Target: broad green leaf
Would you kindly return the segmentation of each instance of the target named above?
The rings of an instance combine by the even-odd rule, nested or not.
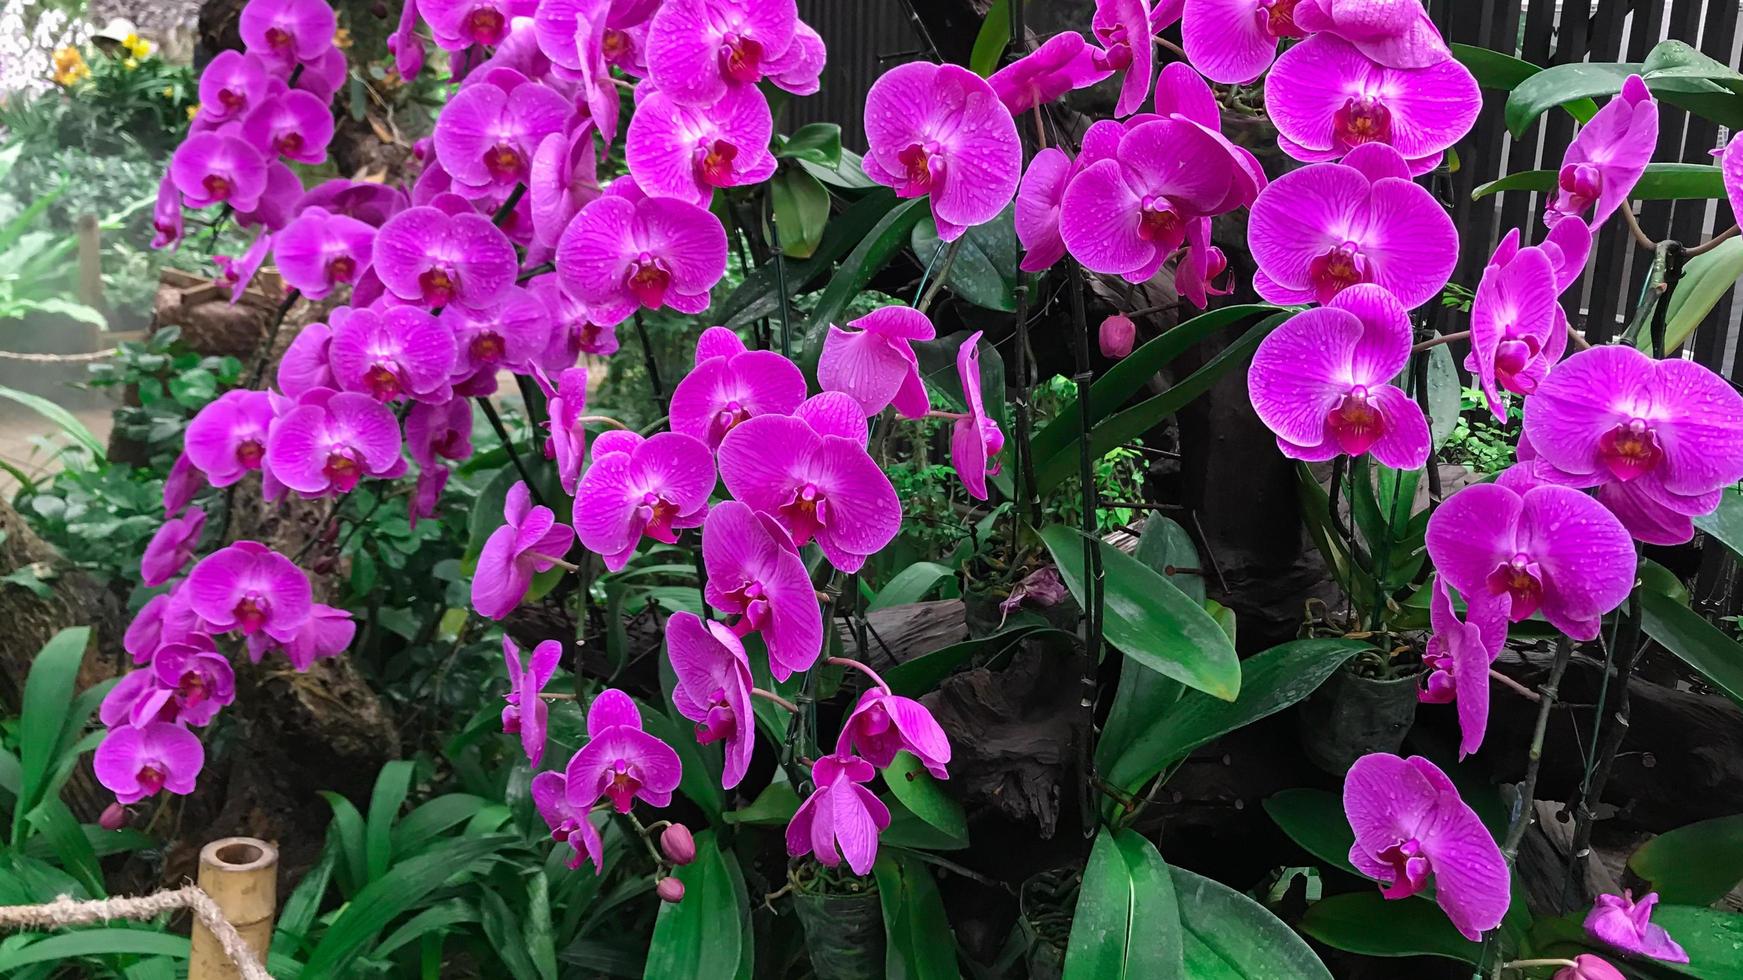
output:
[[[1191,537],[1181,525],[1157,512],[1151,512],[1146,518],[1134,555],[1138,560],[1165,577],[1190,599],[1202,605],[1206,600],[1201,558]]]
[[[1014,626],[1004,631],[950,645],[912,659],[883,672],[884,679],[895,693],[910,697],[917,697],[935,688],[939,682],[963,666],[972,662],[993,659],[1015,650],[1018,643],[1026,638],[1058,643],[1072,643],[1076,637],[1064,631],[1026,626]]]
[[[26,679],[19,722],[19,741],[21,772],[21,791],[13,813],[12,839],[15,844],[21,843],[25,818],[42,798],[60,760],[57,751],[69,723],[82,728],[85,720],[70,718],[76,676],[91,638],[88,627],[63,629],[49,640],[34,657]]]
[[[926,598],[942,583],[955,581],[956,571],[948,566],[933,562],[921,561],[908,566],[891,578],[870,602],[867,609],[873,611],[892,606],[916,603]]]
[[[771,782],[750,805],[726,812],[723,816],[727,823],[785,827],[795,814],[801,801],[788,782]]]
[[[189,939],[171,933],[141,928],[95,928],[54,935],[0,953],[0,975],[12,975],[14,971],[30,965],[80,957],[122,954],[172,957],[185,960],[189,953]]]
[[[0,384],[0,396],[29,408],[53,422],[64,432],[99,459],[106,458],[106,447],[76,416],[47,398]]]
[[[49,843],[64,869],[78,879],[92,897],[108,897],[103,882],[102,871],[90,839],[70,809],[57,797],[50,797],[41,801],[29,817],[30,822]]]
[[[1743,646],[1709,623],[1697,613],[1669,597],[1648,589],[1639,591],[1642,608],[1643,628],[1648,635],[1697,671],[1710,683],[1739,705],[1743,707]]]
[[[460,924],[480,921],[480,910],[464,901],[455,899],[428,908],[413,916],[371,948],[371,955],[377,958],[385,958],[400,948],[428,934],[440,932]]]
[[[777,158],[804,160],[826,167],[835,168],[840,165],[842,152],[840,126],[834,123],[821,122],[808,124],[786,137],[778,137],[773,152]]]
[[[980,307],[1011,313],[1016,309],[1015,292],[1019,246],[1014,231],[1014,204],[987,222],[968,228],[958,240],[945,248],[933,270],[934,275],[942,275],[946,286],[960,298]],[[911,247],[923,265],[938,252],[939,238],[934,222],[923,219],[915,225],[911,234]]]
[[[1659,961],[1654,964],[1703,980],[1743,980],[1743,914],[1686,905],[1659,905],[1653,910],[1652,921],[1666,930],[1689,955],[1690,963],[1675,964]]]
[[[927,213],[924,199],[916,198],[901,203],[889,210],[853,249],[822,293],[811,313],[807,337],[806,359],[813,368],[821,352],[821,345],[828,325],[838,321],[853,298],[859,294],[876,274],[906,245],[911,230]]]
[[[1450,346],[1446,344],[1430,349],[1427,376],[1427,400],[1430,417],[1432,445],[1437,449],[1444,445],[1455,429],[1460,417],[1461,395],[1461,380]]]
[[[15,802],[22,789],[22,770],[17,756],[0,747],[0,805],[10,805]]]
[[[1648,165],[1641,178],[1630,193],[1630,198],[1642,200],[1671,200],[1721,198],[1725,196],[1720,168],[1712,165],[1681,163],[1655,163]],[[1533,170],[1514,173],[1477,186],[1472,192],[1473,200],[1504,191],[1525,191],[1548,192],[1555,189],[1558,172],[1554,170]]]
[[[1699,821],[1661,834],[1636,849],[1628,858],[1628,867],[1668,904],[1709,905],[1717,901],[1743,880],[1743,814]]]
[[[740,909],[731,877],[736,871],[728,863],[717,844],[712,830],[696,833],[697,857],[692,863],[678,868],[674,874],[686,886],[683,902],[660,904],[643,976],[649,980],[683,977],[687,980],[730,980],[737,974],[743,949],[741,920],[748,910]]]
[[[1729,125],[1741,105],[1735,97],[1743,90],[1743,77],[1734,70],[1701,54],[1683,41],[1669,40],[1656,45],[1644,63],[1572,63],[1550,67],[1520,82],[1508,98],[1505,113],[1507,127],[1517,139],[1537,116],[1555,106],[1617,94],[1629,75],[1640,74],[1654,95]],[[1578,117],[1577,104],[1568,106]]]
[[[977,34],[969,60],[969,68],[983,78],[989,77],[998,70],[1001,59],[1011,42],[1010,5],[1011,0],[996,0],[989,9]]]
[[[1295,843],[1329,866],[1360,876],[1348,859],[1348,853],[1356,838],[1344,813],[1341,798],[1329,791],[1307,788],[1289,788],[1281,791],[1266,799],[1263,804],[1266,813]]]
[[[418,806],[393,826],[390,837],[392,854],[402,856],[414,852],[450,829],[470,819],[491,802],[480,796],[461,793],[451,793],[436,797]]]
[[[1215,620],[1163,576],[1106,542],[1086,538],[1079,530],[1055,524],[1040,532],[1063,578],[1080,605],[1086,604],[1085,541],[1089,541],[1099,554],[1103,576],[1106,639],[1133,662],[1225,701],[1234,701],[1242,686],[1242,670],[1232,643]]]
[[[831,201],[829,193],[817,179],[801,168],[783,168],[770,184],[771,197],[775,219],[779,226],[782,251],[787,257],[803,259],[813,255],[820,245],[830,213]]]
[[[917,857],[888,848],[880,853],[872,871],[877,883],[887,938],[885,972],[886,980],[961,980],[956,963],[956,942],[940,895],[930,873]]]
[[[1743,92],[1743,75],[1733,68],[1702,53],[1687,42],[1673,38],[1658,43],[1648,54],[1643,64],[1643,76],[1649,81],[1676,79],[1695,79],[1711,82],[1738,92]]]
[[[1716,539],[1738,557],[1743,559],[1743,492],[1733,487],[1723,490],[1718,508],[1710,514],[1692,519],[1697,528]]]
[[[1711,250],[1688,260],[1681,279],[1667,302],[1666,313],[1665,348],[1667,354],[1673,354],[1721,300],[1743,276],[1743,238],[1733,237],[1721,243]],[[1644,350],[1651,351],[1650,331],[1643,331],[1639,342]]]
[[[523,945],[516,926],[521,916],[518,910],[511,908],[507,902],[494,888],[482,888],[478,892],[480,919],[485,937],[497,958],[513,980],[542,980],[529,952]]]
[[[1331,975],[1310,947],[1292,930],[1262,906],[1245,895],[1215,881],[1177,867],[1170,867],[1183,930],[1185,976],[1197,980],[1331,980]]]
[[[368,882],[381,877],[390,865],[392,856],[391,833],[408,792],[413,774],[413,763],[407,760],[394,760],[385,764],[379,772],[373,791],[366,820],[365,849]]]
[[[345,892],[349,895],[358,891],[367,883],[368,863],[366,854],[364,817],[350,801],[338,793],[323,790],[320,795],[329,803],[334,813],[334,820],[329,829],[329,840],[337,842],[340,858],[339,871]]]
[[[286,901],[280,911],[271,942],[271,952],[289,956],[298,954],[305,946],[310,928],[314,922],[327,889],[339,853],[330,839],[324,847],[319,861],[309,870]]]
[[[949,836],[966,839],[968,834],[966,819],[961,805],[947,794],[936,779],[924,767],[916,757],[905,751],[897,753],[890,766],[883,771],[884,780],[890,791],[915,816]]]
[[[638,704],[645,730],[674,748],[683,764],[679,790],[713,817],[718,817],[725,808],[725,794],[720,784],[722,761],[720,746],[703,746],[697,743],[691,733],[688,721],[676,722],[669,715],[646,704]],[[661,656],[662,674],[670,671],[669,661]]]
[[[1135,664],[1123,665],[1114,700],[1095,747],[1095,760],[1098,771],[1106,773],[1111,771],[1122,754],[1150,726],[1179,701],[1185,691],[1180,683],[1151,670],[1139,669]],[[1105,804],[1109,817],[1114,816],[1119,804],[1110,796]]]
[[[1443,957],[1477,964],[1483,945],[1466,940],[1437,905],[1426,901],[1388,901],[1375,889],[1329,897],[1311,906],[1300,922],[1302,932],[1334,948],[1369,956],[1388,957],[1426,955]]]
[[[1510,56],[1490,48],[1453,42],[1450,46],[1453,57],[1469,70],[1481,87],[1510,90],[1544,69],[1539,66]]]
[[[821,243],[808,259],[783,263],[789,300],[803,292],[820,276],[829,271],[837,260],[866,237],[874,226],[897,205],[897,198],[889,189],[880,187],[877,191],[866,194],[828,222]],[[732,329],[741,329],[763,317],[779,316],[781,300],[775,264],[771,261],[749,271],[740,285],[713,310],[712,318]]]
[[[1242,694],[1233,704],[1188,691],[1177,705],[1155,719],[1104,773],[1111,784],[1131,791],[1177,760],[1222,735],[1280,711],[1308,696],[1335,670],[1367,645],[1360,641],[1340,639],[1295,640],[1272,648],[1242,662]]]
[[[890,826],[879,834],[880,843],[886,846],[924,851],[949,851],[966,849],[969,843],[966,835],[956,836],[949,834],[926,822],[912,812],[895,795],[886,793],[878,797],[890,811],[891,819]]]
[[[1181,917],[1169,868],[1149,841],[1128,828],[1115,832],[1103,828],[1094,843],[1075,908],[1063,973],[1064,980],[1143,980],[1154,977],[1182,977],[1183,947]]]
[[[802,168],[827,185],[854,194],[862,192],[874,192],[880,189],[888,190],[869,178],[864,171],[862,155],[843,148],[840,161],[836,166],[826,166],[801,157],[796,160]]]

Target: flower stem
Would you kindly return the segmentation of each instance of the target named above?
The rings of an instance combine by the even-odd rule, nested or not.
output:
[[[830,657],[825,661],[830,664],[853,668],[866,674],[887,694],[893,694],[893,690],[875,670],[863,662],[849,658],[839,657]]]
[[[629,431],[629,426],[617,419],[605,416],[583,415],[576,420],[580,423],[595,423],[619,430]]]
[[[495,407],[488,397],[478,395],[475,399],[483,412],[529,492],[535,504],[542,506],[546,505],[541,493],[524,464]]]
[[[1637,586],[1630,596],[1624,623],[1618,631],[1619,636],[1606,659],[1606,679],[1610,661],[1615,662],[1615,678],[1605,686],[1614,690],[1613,697],[1608,690],[1602,691],[1595,713],[1592,741],[1594,755],[1583,780],[1573,808],[1575,824],[1563,894],[1563,910],[1567,908],[1588,862],[1596,806],[1600,802],[1617,754],[1630,728],[1629,682],[1643,646],[1641,639],[1641,586]],[[1604,722],[1608,714],[1614,722],[1606,727]]]
[[[1625,223],[1638,246],[1647,250],[1653,250],[1657,248],[1658,243],[1645,233],[1632,209],[1632,203],[1625,199],[1617,209],[1622,215]]]
[[[639,342],[642,348],[644,363],[656,401],[664,408],[666,404],[666,395],[658,369],[656,356],[647,331],[644,318],[639,308],[634,314],[634,321]]]
[[[1534,691],[1507,675],[1490,667],[1489,672],[1490,678],[1517,693],[1523,697],[1534,702],[1541,702],[1541,697],[1539,693]]]
[[[921,297],[915,309],[922,313],[927,312],[946,279],[963,241],[962,236],[951,242],[943,260],[932,279],[930,286]]]
[[[1470,331],[1466,330],[1438,336],[1416,344],[1411,349],[1412,353],[1426,351],[1435,347],[1470,338]]]
[[[776,211],[772,203],[772,183],[765,194],[765,201],[771,258],[775,266],[777,294],[780,298],[781,322],[781,350],[784,357],[792,358],[792,350],[790,297],[788,291],[784,252],[781,242]]]
[[[580,566],[558,557],[536,552],[525,552],[526,556],[532,560],[549,562],[554,566],[562,568],[567,572],[573,573],[580,571]]]
[[[1740,228],[1738,224],[1734,224],[1727,229],[1719,233],[1707,241],[1697,246],[1690,247],[1685,250],[1685,256],[1691,258],[1708,252],[1730,238],[1739,234]]]
[[[776,704],[793,714],[797,715],[800,710],[796,704],[773,692],[758,688],[752,688],[751,694],[756,697],[760,697]]]

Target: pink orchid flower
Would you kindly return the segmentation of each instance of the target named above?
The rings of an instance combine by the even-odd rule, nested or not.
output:
[[[1667,933],[1663,926],[1652,923],[1649,918],[1660,897],[1655,893],[1648,893],[1637,902],[1633,900],[1631,891],[1626,890],[1620,895],[1608,894],[1600,895],[1583,923],[1586,933],[1596,939],[1624,952],[1672,963],[1690,963],[1688,953]]]
[[[427,468],[433,465],[438,457],[456,461],[465,460],[471,456],[472,409],[468,401],[457,398],[445,404],[415,403],[406,416],[405,435],[410,455],[419,465]]]
[[[1555,973],[1551,980],[1627,980],[1624,974],[1602,958],[1589,954],[1581,954],[1574,957],[1572,966],[1565,967]]]
[[[834,752],[839,757],[855,751],[879,769],[891,766],[898,751],[906,751],[913,755],[938,779],[947,779],[951,748],[947,737],[929,711],[917,701],[893,694],[886,689],[876,688],[864,692],[842,729]]]
[[[846,328],[830,324],[818,365],[818,380],[824,389],[844,392],[858,401],[867,417],[875,416],[891,403],[906,418],[921,418],[931,409],[912,343],[935,339],[935,328],[925,314],[909,307],[885,306],[847,324]]]
[[[219,132],[193,133],[177,148],[171,159],[169,173],[186,205],[197,209],[226,203],[238,211],[249,211],[256,207],[267,187],[267,160],[249,143],[240,137]]]
[[[1232,275],[1219,287],[1216,280],[1228,271],[1229,265],[1225,253],[1212,243],[1211,220],[1199,219],[1187,225],[1186,249],[1175,269],[1175,284],[1178,295],[1200,310],[1208,306],[1208,296],[1232,295],[1235,287]]]
[[[170,644],[162,647],[154,654],[151,671],[158,693],[144,700],[143,709],[151,713],[151,704],[158,699],[173,706],[177,723],[184,726],[200,727],[209,724],[223,707],[233,702],[235,695],[234,673],[227,659],[216,651],[187,644]]]
[[[825,391],[804,400],[792,414],[821,436],[833,435],[847,439],[863,448],[869,445],[870,428],[869,421],[858,402],[845,393],[837,391]]]
[[[339,285],[356,284],[371,265],[376,229],[363,221],[344,215],[330,213],[318,206],[305,209],[275,237],[273,251],[274,261],[286,283],[310,299],[323,299]]]
[[[551,318],[551,337],[538,363],[548,372],[559,373],[575,366],[582,355],[608,356],[619,349],[615,327],[595,323],[590,308],[562,288],[555,273],[548,273],[530,280],[526,287]]]
[[[550,454],[557,463],[559,478],[565,492],[572,496],[576,494],[587,445],[587,438],[582,418],[586,404],[586,392],[589,381],[588,371],[581,368],[569,368],[561,372],[554,388],[549,386],[540,373],[541,386],[546,388],[550,431]]]
[[[1588,209],[1593,209],[1586,223],[1595,232],[1619,206],[1625,206],[1629,194],[1650,161],[1656,147],[1659,127],[1658,106],[1640,75],[1630,75],[1618,95],[1610,100],[1579,132],[1566,151],[1558,175],[1556,195],[1546,207],[1544,222],[1551,227],[1566,219],[1583,217]]]
[[[820,653],[824,637],[822,613],[804,563],[786,532],[769,515],[757,513],[740,501],[725,501],[711,508],[702,531],[702,551],[706,577],[703,593],[710,606],[738,618],[731,627],[739,637],[754,631],[761,634],[768,652],[772,676],[779,682],[811,667]]]
[[[671,429],[704,442],[711,449],[717,449],[725,435],[735,426],[752,417],[767,414],[787,415],[793,413],[806,398],[806,385],[803,374],[794,363],[776,352],[745,350],[736,335],[722,327],[712,327],[704,333],[704,342],[699,342],[696,367],[674,387],[669,412]],[[737,348],[729,353],[702,358],[703,344],[712,335],[726,334]]]
[[[821,88],[820,77],[827,60],[826,47],[820,35],[803,21],[797,22],[793,41],[782,54],[765,62],[765,77],[775,86],[789,93],[802,96],[816,94]],[[635,74],[633,70],[626,68],[626,73]],[[621,61],[613,62],[622,67]]]
[[[1193,66],[1213,81],[1223,84],[1245,84],[1259,77],[1273,62],[1279,40],[1305,36],[1293,17],[1298,0],[1185,0],[1181,22],[1182,39],[1186,53]]]
[[[586,304],[598,323],[615,326],[639,308],[658,310],[667,305],[682,313],[699,314],[709,306],[711,289],[725,273],[727,243],[724,228],[712,213],[689,202],[664,198],[647,198],[636,202],[609,194],[584,206],[561,237],[556,254],[557,273],[564,288]]]
[[[504,502],[505,523],[489,536],[479,556],[473,576],[471,594],[473,608],[481,615],[496,620],[504,618],[517,607],[531,587],[533,575],[550,570],[570,548],[573,532],[569,526],[557,523],[550,507],[532,505],[531,495],[524,482],[518,482],[509,489]]]
[[[707,512],[707,499],[715,484],[714,456],[703,442],[681,433],[665,432],[650,437],[630,451],[595,455],[592,465],[582,475],[575,498],[574,520],[581,545],[602,556],[609,571],[622,569],[644,536],[667,543],[676,543],[678,530],[701,526]]]
[[[241,124],[240,135],[264,155],[275,155],[294,162],[317,165],[325,161],[327,147],[334,133],[332,110],[327,102],[305,91],[291,90],[265,101],[251,109]]]
[[[193,508],[180,517],[171,518],[163,523],[153,535],[145,550],[141,560],[141,573],[144,586],[153,587],[164,584],[177,575],[194,556],[205,525],[206,513],[198,508]]]
[[[666,0],[653,15],[647,34],[647,62],[650,79],[676,102],[699,106],[713,105],[731,89],[752,86],[768,74],[769,62],[782,56],[794,41],[799,23],[795,0]]]
[[[520,263],[507,236],[484,215],[475,213],[450,215],[434,207],[422,206],[405,209],[384,222],[377,235],[373,255],[373,267],[388,290],[404,301],[428,307],[442,307],[454,303],[477,308],[496,302],[512,284]]]
[[[214,129],[227,122],[241,121],[250,111],[268,98],[272,79],[264,62],[257,56],[234,50],[225,50],[214,56],[201,73],[198,85],[199,110],[195,126]]]
[[[862,759],[838,754],[821,758],[812,766],[812,778],[816,788],[811,796],[801,803],[786,831],[786,842],[789,855],[796,858],[811,854],[824,866],[834,868],[844,860],[856,875],[869,874],[876,858],[878,834],[890,825],[890,811],[864,784],[877,774],[871,764]]]
[[[1366,57],[1383,66],[1407,69],[1426,68],[1451,59],[1451,53],[1422,4],[1416,0],[1300,0],[1293,7],[1293,20],[1302,32],[1335,37],[1351,44]]]
[[[184,236],[185,228],[181,195],[174,182],[173,176],[166,172],[159,184],[153,210],[153,227],[155,233],[150,246],[154,249],[177,249]]]
[[[537,770],[545,748],[548,708],[540,693],[550,680],[561,658],[562,644],[556,640],[547,640],[538,644],[523,665],[519,649],[506,634],[503,638],[503,655],[512,689],[504,697],[506,703],[502,713],[503,733],[519,735],[523,750],[533,770]]]
[[[325,0],[251,0],[242,8],[238,28],[246,50],[287,72],[293,64],[314,62],[332,49],[337,25],[336,13]]]
[[[273,396],[263,391],[238,389],[227,392],[201,409],[189,423],[184,438],[185,452],[191,464],[203,473],[213,487],[226,487],[238,482],[246,473],[262,469],[266,454],[269,430],[277,414]]]
[[[755,746],[755,720],[751,710],[752,677],[747,656],[737,635],[721,623],[703,620],[686,610],[671,614],[666,627],[667,655],[676,677],[672,703],[680,715],[696,723],[694,732],[700,745],[724,741],[725,763],[721,785],[729,790],[744,778]]]
[[[308,618],[289,640],[281,642],[262,632],[247,637],[247,649],[251,661],[258,664],[268,652],[282,651],[293,669],[300,673],[309,671],[317,659],[336,657],[348,649],[355,637],[357,625],[348,611],[314,602]]]
[[[461,393],[470,396],[490,394],[496,390],[498,373],[505,370],[526,374],[537,359],[542,357],[550,342],[552,325],[549,312],[530,291],[520,286],[509,286],[497,302],[480,308],[449,307],[443,310],[439,321],[451,333],[458,349],[451,375]]]
[[[494,47],[502,44],[510,35],[516,5],[509,0],[417,0],[419,12],[430,25],[432,35],[437,45],[447,51],[460,52],[475,45]]]
[[[114,793],[121,804],[132,804],[166,790],[172,794],[185,795],[191,792],[204,762],[204,750],[198,738],[184,728],[169,723],[155,722],[142,727],[127,726],[111,729],[95,752],[92,764],[99,782]]]
[[[246,637],[262,632],[279,641],[289,640],[310,616],[313,594],[307,577],[286,557],[254,541],[239,541],[206,557],[194,566],[184,586],[191,610],[215,632],[241,631]]]
[[[1504,647],[1508,630],[1506,614],[1500,603],[1478,603],[1470,606],[1465,622],[1458,619],[1444,578],[1436,577],[1430,607],[1432,634],[1422,661],[1430,671],[1418,696],[1422,703],[1457,703],[1457,715],[1461,734],[1460,759],[1480,749],[1486,731],[1489,705],[1489,668]]]
[[[1566,350],[1568,329],[1565,314],[1559,304],[1558,273],[1551,252],[1537,247],[1519,248],[1516,230],[1503,243],[1484,271],[1471,310],[1471,348],[1465,367],[1476,375],[1495,418],[1505,420],[1505,409],[1499,392],[1501,388],[1523,395],[1532,395]],[[1582,223],[1565,223],[1567,227],[1585,228]]]
[[[1021,180],[1014,205],[1014,225],[1016,234],[1026,253],[1020,264],[1022,271],[1039,272],[1049,268],[1066,255],[1066,247],[1060,232],[1060,211],[1069,181],[1080,171],[1076,162],[1063,151],[1054,147],[1047,147],[1040,150],[1031,161]]]
[[[562,233],[579,209],[600,195],[596,146],[590,126],[579,126],[570,133],[554,132],[544,137],[533,154],[528,181],[530,204],[535,240],[545,247],[556,248]]]
[[[1091,24],[1092,34],[1103,49],[1092,56],[1092,68],[1126,72],[1113,113],[1117,118],[1137,112],[1149,94],[1154,75],[1154,50],[1151,40],[1149,0],[1097,0]]]
[[[165,479],[162,496],[165,517],[173,517],[189,504],[205,482],[202,472],[193,464],[184,449],[175,459]]]
[[[399,19],[393,32],[386,40],[386,47],[394,56],[394,67],[401,80],[408,82],[414,80],[424,66],[427,53],[422,39],[416,32],[418,21],[417,0],[406,0],[402,5]]]
[[[283,415],[274,426],[268,443],[267,460],[273,476],[290,489],[309,496],[351,492],[363,477],[392,477],[403,471],[399,426],[393,411],[369,394],[315,389],[304,396],[303,402]]]
[[[681,762],[671,746],[643,730],[639,711],[630,697],[618,689],[605,689],[594,700],[587,713],[588,742],[570,759],[565,771],[567,803],[574,811],[582,814],[601,798],[608,799],[618,813],[628,813],[637,797],[655,808],[668,805],[681,777]]]
[[[589,820],[590,803],[574,806],[569,803],[567,781],[563,773],[546,771],[533,776],[530,792],[538,811],[551,830],[551,839],[568,843],[574,854],[568,865],[571,869],[579,868],[584,860],[591,860],[597,876],[603,872],[603,841],[598,831]]]
[[[997,475],[1001,467],[996,457],[1002,452],[1005,438],[996,421],[985,412],[982,395],[979,343],[982,333],[976,330],[959,347],[956,361],[958,374],[968,411],[966,416],[953,421],[951,444],[952,465],[971,496],[978,500],[987,500],[986,480],[989,475]]]
[[[363,309],[334,310],[329,360],[336,380],[344,390],[364,393],[383,403],[411,399],[445,405],[452,396],[449,381],[456,355],[454,333],[428,313],[416,307],[398,306],[377,310]]]
[[[509,91],[492,84],[467,85],[451,98],[440,114],[434,132],[436,156],[454,180],[454,189],[470,199],[505,191],[528,180],[535,152],[544,138],[562,131],[573,110],[568,100],[547,86],[526,81]]]
[[[717,102],[707,106],[686,106],[657,90],[642,99],[628,129],[625,156],[632,175],[643,189],[655,196],[675,198],[706,207],[715,189],[760,183],[775,174],[776,161],[768,149],[774,123],[767,102],[758,89],[748,86],[728,90]]]

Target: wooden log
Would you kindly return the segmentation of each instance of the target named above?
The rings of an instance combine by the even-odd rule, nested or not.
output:
[[[278,851],[272,844],[250,837],[228,837],[209,842],[200,852],[198,884],[218,905],[224,916],[263,964],[271,942],[277,899]],[[238,980],[242,973],[223,948],[217,936],[196,917],[193,924],[188,980]]]

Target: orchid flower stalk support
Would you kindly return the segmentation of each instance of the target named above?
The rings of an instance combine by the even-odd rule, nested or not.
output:
[[[960,237],[949,245],[943,256],[943,260],[932,277],[930,285],[920,297],[916,307],[921,313],[926,313],[942,287],[958,253],[964,239]]]
[[[1039,501],[1035,494],[1034,462],[1030,442],[1032,434],[1029,321],[1030,279],[1022,270],[1020,256],[1016,258],[1015,281],[1015,343],[1014,368],[1016,375],[1015,405],[1016,423],[1014,482],[1017,500],[1012,510],[1011,549],[1016,550],[1021,522],[1026,515],[1032,526],[1039,526],[1042,518]],[[1007,62],[1021,58],[1027,47],[1023,2],[1010,6],[1011,39],[1007,53]],[[1047,146],[1042,110],[1038,104],[1034,110],[1038,149]],[[1027,171],[1030,157],[1026,146],[1022,152],[1023,171]]]
[[[1574,807],[1574,829],[1562,900],[1563,909],[1568,909],[1590,856],[1590,845],[1596,805],[1601,799],[1617,754],[1630,728],[1629,684],[1643,646],[1641,639],[1642,617],[1639,584],[1629,597],[1625,622],[1620,626],[1618,642],[1611,645],[1606,657],[1605,676],[1594,717],[1591,743],[1593,750]],[[1614,682],[1609,679],[1611,662],[1616,666]],[[1605,715],[1613,715],[1612,725],[1605,726]],[[1613,699],[1608,691],[1612,687],[1616,688]]]
[[[1096,507],[1099,494],[1094,480],[1093,427],[1091,416],[1090,388],[1093,377],[1090,355],[1090,330],[1085,311],[1083,269],[1076,259],[1067,257],[1067,270],[1071,314],[1074,328],[1076,371],[1074,377],[1080,421],[1079,444],[1083,543],[1085,664],[1080,679],[1080,704],[1093,714],[1097,690],[1097,666],[1100,660],[1102,629],[1103,573],[1098,545]],[[1097,805],[1092,788],[1088,784],[1079,796],[1079,805],[1085,828],[1094,826]],[[1087,739],[1081,741],[1078,760],[1084,771],[1094,771]]]
[[[784,357],[792,357],[790,300],[787,288],[787,277],[776,212],[772,202],[772,189],[765,194],[768,225],[770,236],[771,257],[775,265],[777,294],[780,298],[781,320],[781,350]]]
[[[527,487],[535,504],[542,506],[546,506],[541,493],[515,447],[512,439],[494,405],[487,396],[477,396],[475,400],[484,414],[519,475]]]
[[[663,407],[667,405],[667,398],[658,368],[656,356],[647,330],[642,312],[639,308],[633,315],[638,339],[642,349],[644,363],[656,401]]]

